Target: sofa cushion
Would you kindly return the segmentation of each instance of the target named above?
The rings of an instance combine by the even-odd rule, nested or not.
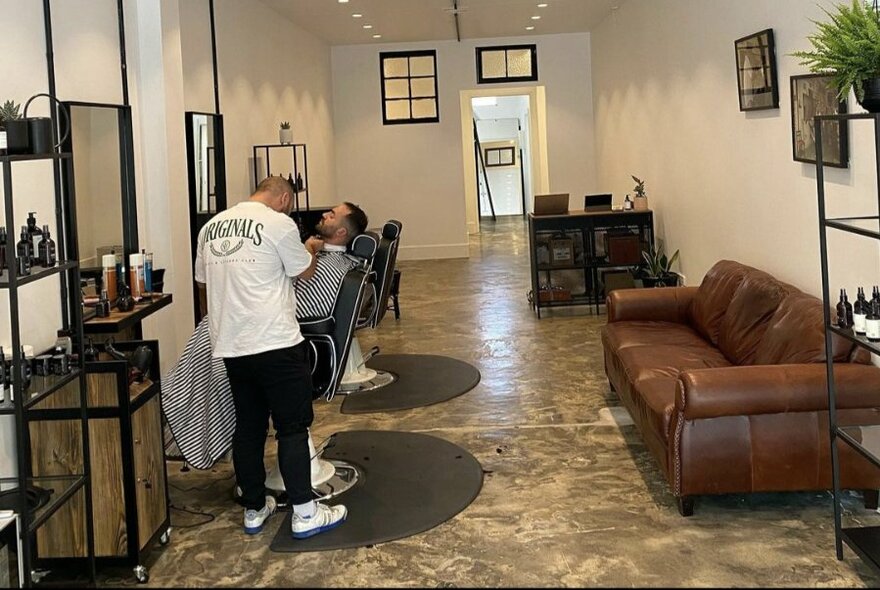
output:
[[[730,301],[751,267],[746,266],[734,261],[720,260],[708,271],[703,280],[694,299],[690,312],[691,322],[695,330],[707,340],[717,345],[720,325]]]
[[[639,423],[652,429],[659,439],[665,442],[669,441],[672,414],[675,406],[674,402],[677,378],[669,377],[649,377],[638,381],[634,386],[638,394],[637,401],[638,411],[641,415]]]
[[[822,363],[826,360],[825,349],[824,311],[821,299],[801,292],[794,292],[785,297],[771,318],[755,353],[754,364]],[[849,360],[853,343],[835,334],[832,338],[833,359],[837,362],[845,362]]]
[[[682,370],[722,367],[732,366],[730,362],[715,348],[701,340],[702,343],[690,346],[670,345],[640,346],[634,346],[615,351],[625,370],[629,381],[635,384],[644,379],[656,377],[664,377],[676,379]]]
[[[690,326],[680,323],[661,321],[624,321],[607,324],[602,328],[605,344],[615,350],[619,350],[633,346],[675,345],[686,346],[700,346],[708,344]]]
[[[751,268],[730,300],[719,327],[718,346],[724,355],[734,364],[743,365],[755,364],[756,351],[769,325],[769,321],[783,300],[793,288],[777,280],[767,273]]]

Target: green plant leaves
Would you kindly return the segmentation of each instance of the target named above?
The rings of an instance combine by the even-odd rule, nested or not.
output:
[[[800,64],[808,67],[812,73],[821,73],[831,75],[841,100],[845,98],[850,88],[854,89],[858,99],[862,100],[864,96],[862,82],[880,76],[880,14],[862,0],[852,0],[851,5],[843,4],[838,5],[834,13],[822,7],[830,22],[813,21],[817,28],[817,32],[807,37],[814,50],[793,52],[789,55],[802,59]]]

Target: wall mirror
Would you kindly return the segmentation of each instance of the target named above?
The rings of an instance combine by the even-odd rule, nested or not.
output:
[[[72,152],[74,162],[75,222],[79,261],[84,271],[101,267],[101,256],[114,252],[128,258],[128,254],[138,251],[131,112],[130,106],[80,102],[64,102],[70,117],[71,131],[62,149]]]
[[[196,252],[196,243],[199,232],[204,225],[214,214],[227,208],[226,194],[225,153],[223,137],[223,119],[221,114],[194,112],[187,112],[185,116],[188,170],[190,228],[191,240],[191,255],[194,263]],[[196,288],[195,307],[196,324],[202,317],[199,305],[198,291]]]

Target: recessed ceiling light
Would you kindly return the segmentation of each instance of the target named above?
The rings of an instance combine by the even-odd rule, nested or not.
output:
[[[374,27],[370,24],[367,24],[362,26],[364,27],[362,28],[367,29],[371,29]]]
[[[533,20],[540,20],[541,18],[541,16],[537,15],[535,15],[530,18]]]
[[[373,37],[374,39],[378,39],[382,37],[382,35],[380,34],[374,34]]]
[[[354,18],[362,18],[363,15],[359,13],[353,13],[352,16]]]
[[[524,28],[528,31],[534,30],[536,28],[533,26],[528,26]]]
[[[350,1],[348,0],[338,0],[339,3],[347,3]]]
[[[473,106],[497,106],[497,97],[475,97],[472,102]]]
[[[545,8],[549,5],[546,3],[540,3],[536,5],[539,8]],[[339,0],[342,1],[349,1],[347,0]]]

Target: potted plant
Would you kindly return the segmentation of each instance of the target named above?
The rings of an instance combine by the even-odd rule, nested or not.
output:
[[[0,105],[0,154],[4,154],[7,149],[7,142],[6,121],[17,120],[21,118],[20,111],[20,104],[13,103],[15,101],[8,100]]]
[[[635,196],[634,203],[634,210],[648,210],[648,205],[645,189],[645,182],[631,174],[632,179],[636,182],[634,189]]]
[[[677,249],[670,259],[665,255],[664,246],[662,240],[658,240],[658,246],[655,248],[652,244],[649,250],[642,253],[646,265],[642,270],[642,281],[644,287],[653,287],[676,286],[678,283],[678,275],[670,269],[677,260],[680,254]]]
[[[292,132],[289,121],[283,121],[280,125],[279,133],[280,143],[283,144],[291,144],[293,140],[292,136]]]
[[[819,31],[807,37],[814,50],[793,52],[791,56],[801,58],[801,65],[808,66],[811,72],[832,75],[840,98],[844,99],[852,88],[860,105],[871,113],[880,112],[880,13],[876,0],[871,7],[865,0],[852,0],[851,5],[839,4],[834,13],[822,8],[831,22],[814,22]]]

